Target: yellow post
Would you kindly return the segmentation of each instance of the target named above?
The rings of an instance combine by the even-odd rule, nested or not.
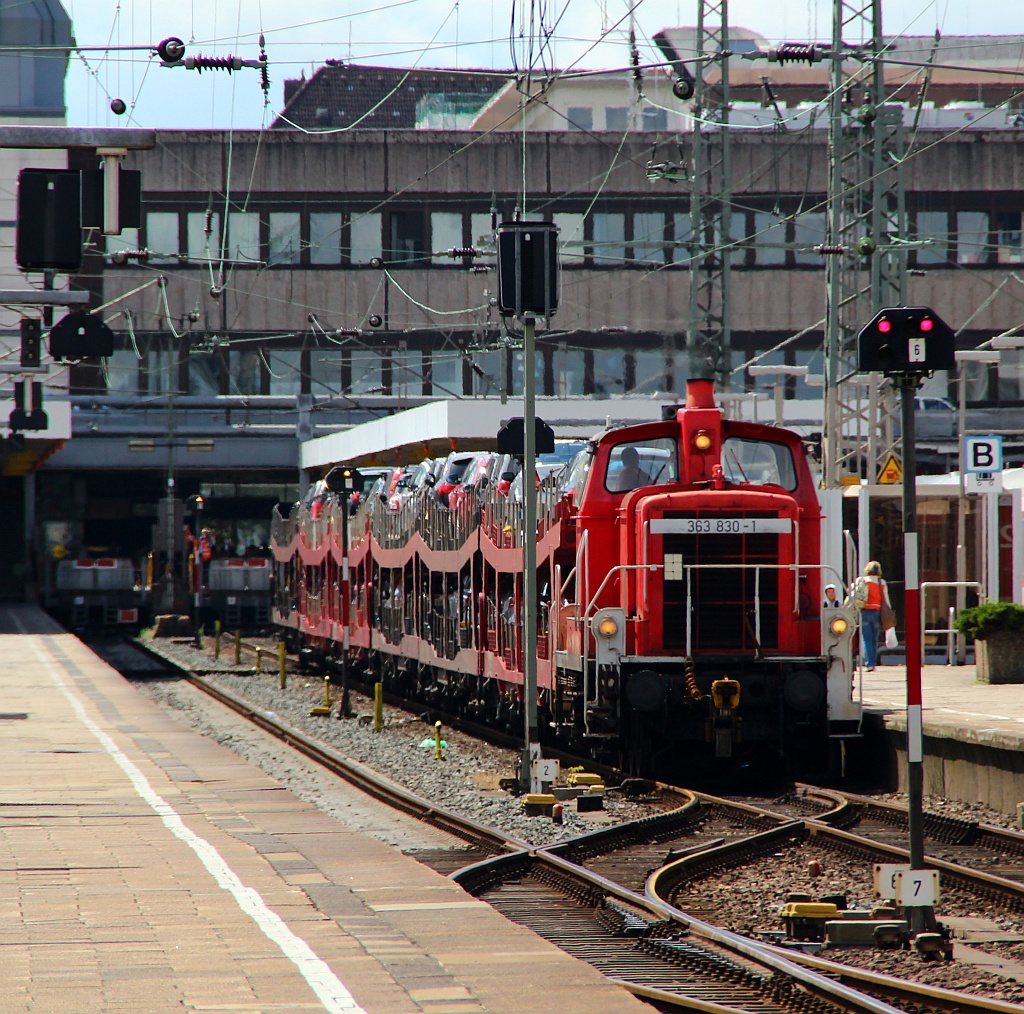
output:
[[[285,690],[286,686],[286,646],[284,641],[278,641],[278,661],[280,688]]]
[[[240,629],[236,629],[235,634],[235,666],[240,665],[241,661],[241,633]]]
[[[219,660],[220,656],[221,640],[221,622],[218,618],[215,622],[214,647],[215,651],[215,659]]]
[[[439,720],[435,722],[435,759],[439,760],[443,759],[441,743],[441,721]]]
[[[314,707],[309,711],[310,716],[329,716],[331,711],[330,688],[330,677],[328,674],[324,679],[325,692],[324,705]]]
[[[381,732],[383,728],[383,682],[376,682],[374,688],[374,701],[373,724],[374,732]]]

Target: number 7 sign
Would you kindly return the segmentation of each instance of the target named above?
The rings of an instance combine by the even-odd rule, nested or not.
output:
[[[907,870],[897,873],[895,885],[897,904],[903,907],[933,907],[938,903],[939,893],[939,876],[937,870]]]

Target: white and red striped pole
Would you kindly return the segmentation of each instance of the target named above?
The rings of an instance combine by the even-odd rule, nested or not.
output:
[[[915,422],[916,391],[921,381],[919,376],[903,376],[897,380],[901,390],[901,419],[903,460],[902,494],[905,584],[904,603],[906,643],[907,721],[907,788],[910,865],[912,870],[924,870],[923,795],[922,650],[916,491],[916,443]],[[908,909],[912,932],[922,932],[933,919],[930,909],[915,906]]]

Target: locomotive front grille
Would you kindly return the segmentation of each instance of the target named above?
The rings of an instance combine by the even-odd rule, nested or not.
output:
[[[748,652],[778,648],[779,606],[779,531],[758,530],[780,524],[776,515],[766,513],[729,515],[718,512],[705,518],[689,514],[694,531],[666,531],[662,534],[664,559],[663,608],[663,636],[665,648],[711,651]],[[746,524],[753,519],[773,519],[768,525]]]

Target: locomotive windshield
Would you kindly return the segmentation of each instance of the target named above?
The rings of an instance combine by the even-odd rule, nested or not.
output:
[[[610,492],[626,492],[643,486],[658,485],[676,482],[678,478],[677,453],[677,441],[671,437],[655,438],[645,440],[625,442],[615,445],[611,450],[605,481],[606,489]]]
[[[723,443],[721,461],[726,481],[736,484],[748,483],[758,485],[773,484],[791,492],[797,488],[798,482],[794,460],[790,448],[780,443],[736,437],[727,437]]]

